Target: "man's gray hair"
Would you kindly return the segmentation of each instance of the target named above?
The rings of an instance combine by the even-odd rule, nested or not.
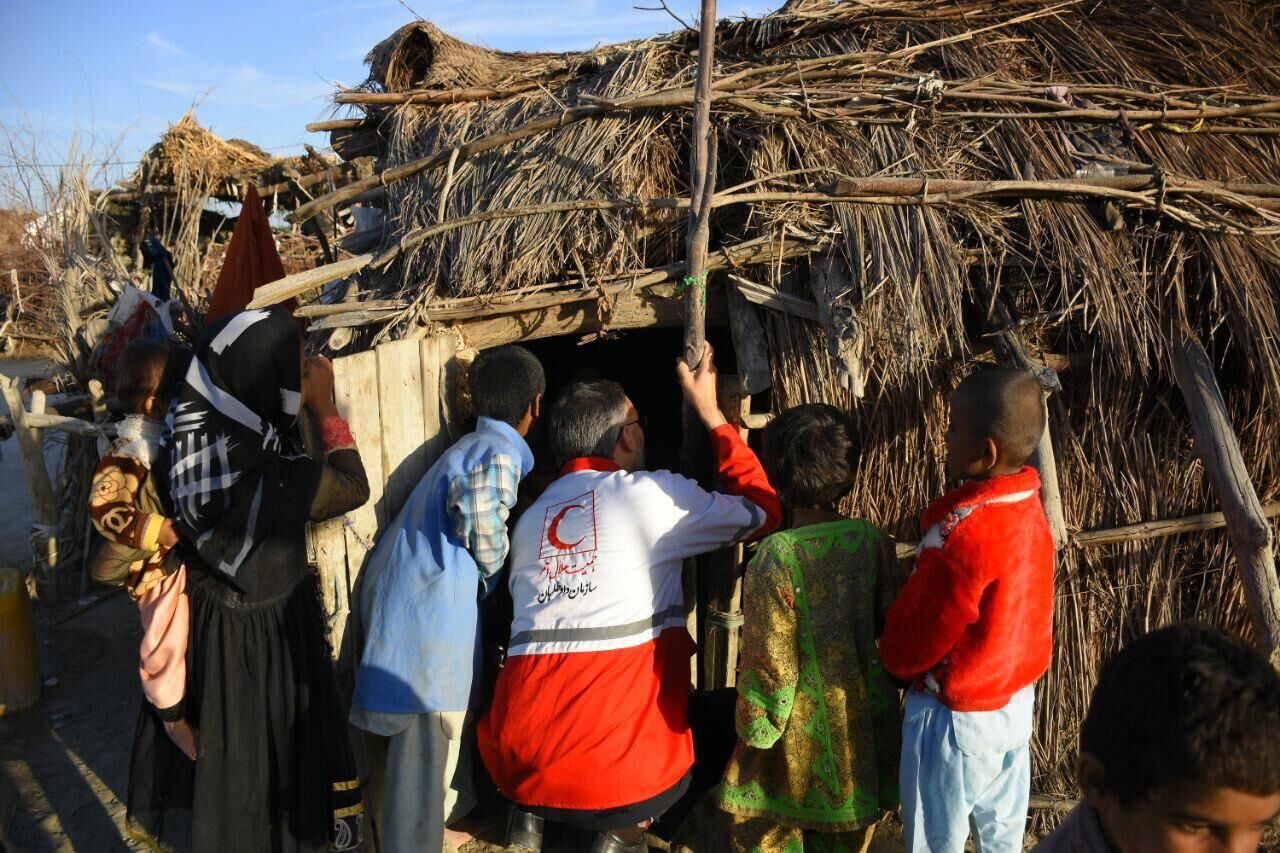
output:
[[[592,380],[573,383],[564,390],[552,407],[549,418],[550,444],[558,466],[573,458],[592,456],[611,458],[623,425],[627,410],[627,397],[619,383],[607,380]]]

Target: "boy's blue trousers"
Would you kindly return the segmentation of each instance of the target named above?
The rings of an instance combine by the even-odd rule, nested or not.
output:
[[[1030,784],[1029,742],[1033,720],[1034,686],[1030,686],[1014,695],[1004,709],[987,712],[953,712],[930,694],[911,690],[906,699],[900,772],[900,787],[906,847],[912,853],[962,853],[971,831],[978,853],[1022,853]]]

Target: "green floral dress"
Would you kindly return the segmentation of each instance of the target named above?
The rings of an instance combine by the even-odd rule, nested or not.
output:
[[[722,783],[721,808],[741,818],[765,818],[783,826],[834,834],[860,829],[876,820],[880,809],[896,805],[901,716],[898,692],[879,665],[876,642],[885,613],[900,585],[901,574],[891,540],[867,521],[847,519],[779,532],[766,538],[746,571],[744,583],[745,620],[739,669],[736,723],[739,741]]]

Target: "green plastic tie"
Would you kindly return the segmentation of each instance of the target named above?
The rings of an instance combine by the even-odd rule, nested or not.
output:
[[[707,290],[706,285],[707,273],[704,272],[696,276],[684,276],[676,287],[675,292],[677,296],[682,296],[692,288],[697,288],[701,295],[701,302],[705,307],[707,300]]]

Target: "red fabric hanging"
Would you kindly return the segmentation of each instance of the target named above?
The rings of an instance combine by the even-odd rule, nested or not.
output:
[[[284,277],[284,268],[275,244],[266,212],[255,187],[250,185],[243,202],[242,209],[226,251],[224,262],[205,317],[206,327],[224,315],[243,310],[252,298],[255,288]],[[296,301],[291,299],[284,306],[291,312],[296,306]]]

